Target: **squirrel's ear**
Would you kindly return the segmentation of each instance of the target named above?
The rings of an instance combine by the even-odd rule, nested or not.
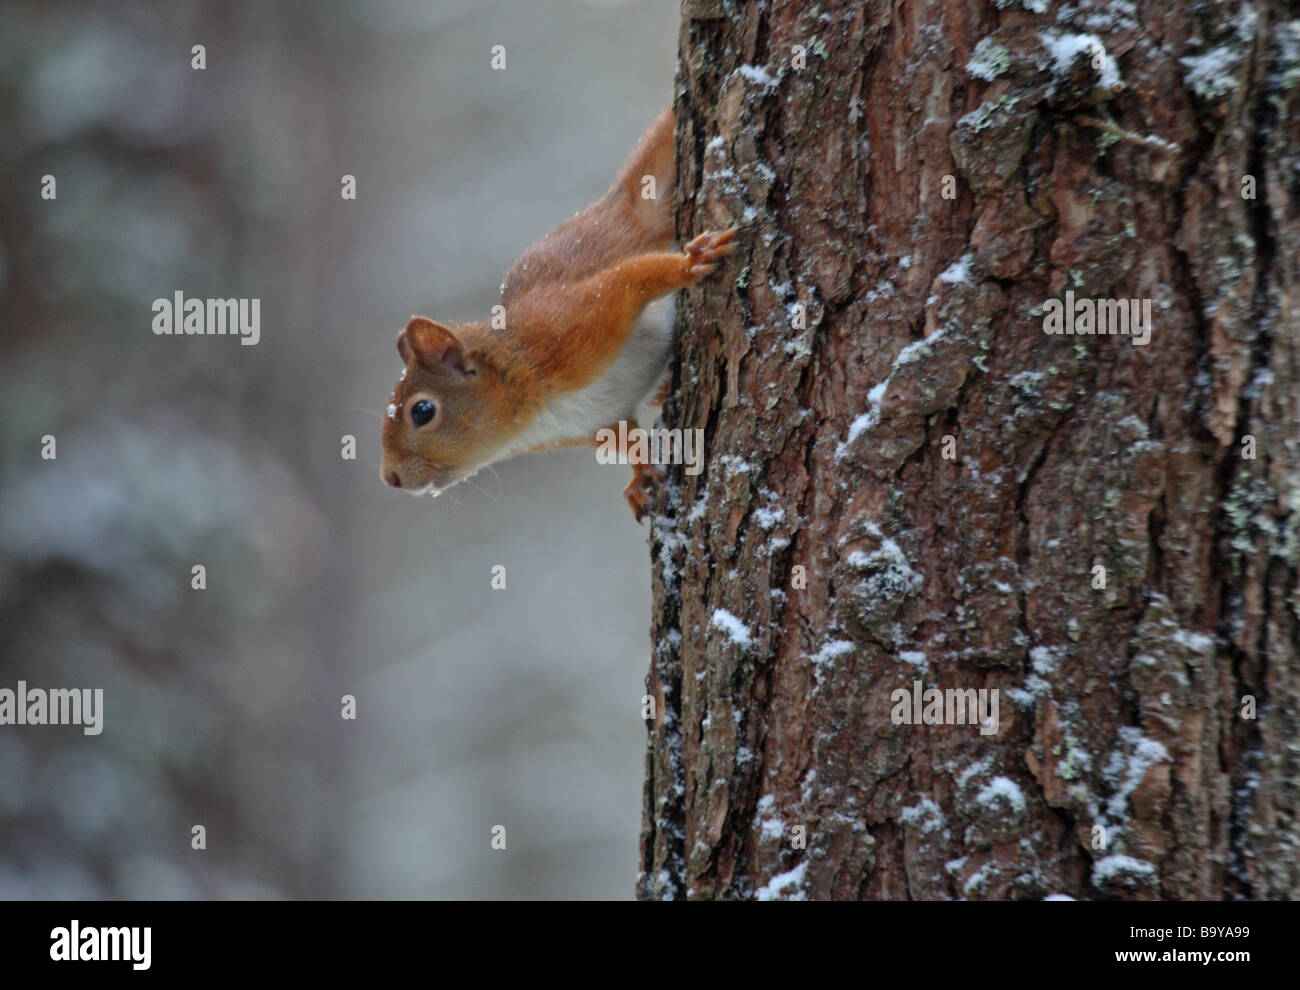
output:
[[[472,372],[459,342],[449,329],[424,317],[413,316],[397,339],[397,349],[403,361],[408,365],[416,361],[431,369],[435,369],[440,366],[448,368],[463,376],[468,376]]]

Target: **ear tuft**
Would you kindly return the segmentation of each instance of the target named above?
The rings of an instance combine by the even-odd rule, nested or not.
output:
[[[413,316],[396,340],[399,354],[407,365],[417,362],[432,370],[445,367],[467,377],[472,371],[465,358],[459,341],[447,327],[421,316]]]

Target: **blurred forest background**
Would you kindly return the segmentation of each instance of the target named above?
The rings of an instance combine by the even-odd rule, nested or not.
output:
[[[364,0],[113,3],[8,2],[0,15],[0,639],[0,687],[103,687],[106,728],[94,737],[75,727],[0,727],[0,898],[467,897],[631,897],[635,873],[646,732],[639,713],[648,653],[649,578],[645,537],[619,496],[628,474],[575,450],[511,462],[433,502],[388,491],[378,478],[380,418],[400,366],[393,338],[412,312],[455,321],[486,315],[505,270],[526,244],[601,194],[648,123],[671,100],[679,13],[676,3]],[[151,333],[152,301],[181,290],[188,296],[261,298],[261,343],[250,348],[229,337],[160,337]],[[190,568],[206,565],[208,590],[190,590]],[[492,826],[507,826],[508,850],[490,849]],[[207,827],[207,851],[191,850],[192,825]],[[507,566],[507,590],[491,590],[492,565]],[[342,175],[357,176],[357,200],[340,198]],[[340,718],[342,695],[357,696],[357,720]],[[57,437],[57,460],[39,458],[44,434]],[[491,71],[490,48],[506,47],[507,70]],[[358,438],[357,460],[340,457],[342,435]],[[42,175],[56,176],[57,200],[40,198]],[[191,69],[192,45],[206,45],[206,70]]]

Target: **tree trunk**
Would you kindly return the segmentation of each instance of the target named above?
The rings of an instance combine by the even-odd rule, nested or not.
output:
[[[707,456],[701,474],[671,468],[652,534],[655,604],[650,685],[660,716],[650,723],[639,895],[644,898],[1146,899],[1300,898],[1300,135],[1300,20],[1284,2],[1143,5],[1033,0],[981,4],[850,2],[685,2],[680,44],[678,222],[681,236],[743,223],[743,243],[730,264],[686,294],[668,425],[706,430]],[[1071,291],[1076,331],[1085,330],[1083,299],[1151,302],[1151,335],[1047,333]],[[985,725],[953,698],[984,701]],[[944,692],[937,725],[927,690]]]

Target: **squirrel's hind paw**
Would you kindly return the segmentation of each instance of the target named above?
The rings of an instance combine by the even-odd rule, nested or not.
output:
[[[643,523],[650,513],[656,483],[664,474],[662,468],[648,464],[635,464],[633,480],[626,487],[623,494],[638,523]]]

